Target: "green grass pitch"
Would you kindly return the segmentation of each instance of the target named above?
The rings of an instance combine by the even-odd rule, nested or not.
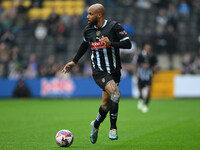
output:
[[[200,100],[193,99],[159,100],[152,100],[150,104],[150,108],[148,113],[144,114],[137,109],[137,101],[133,99],[127,99],[121,98],[119,108],[118,123],[117,121],[119,139],[115,141],[111,141],[108,137],[109,129],[109,115],[100,127],[98,139],[96,144],[90,143],[89,137],[91,128],[90,127],[90,122],[96,118],[98,109],[101,103],[100,99],[49,99],[11,99],[0,100],[0,150],[54,150],[58,149],[91,150],[171,150],[200,150]],[[55,134],[62,129],[68,129],[73,133],[74,141],[70,148],[60,148],[55,141]]]

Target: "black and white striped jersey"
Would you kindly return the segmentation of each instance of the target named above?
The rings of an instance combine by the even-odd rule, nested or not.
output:
[[[107,37],[108,37],[111,42],[111,43],[118,42],[129,39],[129,38],[122,26],[118,23],[119,22],[105,20],[104,25],[100,28],[95,27],[97,26],[92,27],[88,26],[84,29],[84,42],[87,42],[89,45],[90,54],[91,58],[91,63],[93,72],[100,71],[104,71],[109,73],[110,74],[114,72],[119,71],[121,68],[121,64],[120,57],[119,48],[112,46],[107,45],[104,43],[99,41],[99,40],[102,36]]]
[[[137,64],[137,69],[138,75],[141,80],[146,80],[146,81],[150,80],[153,74],[153,67],[157,65],[157,58],[153,53],[147,54],[145,50],[141,50],[143,51],[138,55]]]

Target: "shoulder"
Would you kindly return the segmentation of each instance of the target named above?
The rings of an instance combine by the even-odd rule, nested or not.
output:
[[[84,33],[92,28],[88,25],[83,29],[83,31]]]
[[[85,34],[89,31],[94,30],[94,27],[90,27],[88,24],[83,30],[84,35]]]
[[[108,21],[107,25],[108,23],[108,25],[114,27],[112,28],[117,28],[122,27],[120,23],[116,21]]]
[[[114,25],[118,23],[117,21],[113,21],[109,20],[108,19],[107,24],[112,25]]]

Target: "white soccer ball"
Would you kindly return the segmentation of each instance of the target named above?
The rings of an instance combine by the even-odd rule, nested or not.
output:
[[[55,139],[56,137],[56,143],[61,147],[68,147],[72,144],[73,140],[73,136],[71,132],[68,130],[60,130],[56,135]]]

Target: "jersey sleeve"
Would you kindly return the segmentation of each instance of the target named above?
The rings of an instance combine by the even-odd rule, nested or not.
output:
[[[125,41],[123,40],[129,39],[129,38],[126,32],[123,27],[122,27],[120,23],[116,23],[114,26],[114,28],[116,35],[119,39],[121,41]]]
[[[157,66],[158,64],[158,60],[156,56],[154,55],[153,55],[151,63],[151,66]]]

